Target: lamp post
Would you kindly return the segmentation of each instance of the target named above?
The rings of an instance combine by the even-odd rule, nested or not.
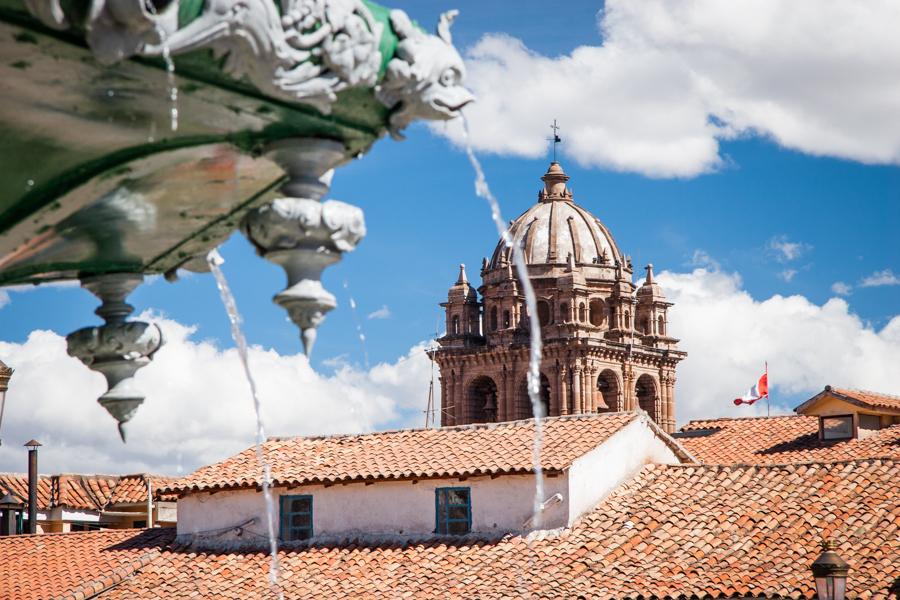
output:
[[[29,529],[28,533],[33,534],[37,533],[37,495],[38,473],[38,448],[42,445],[37,441],[33,439],[24,444],[28,449],[28,509]]]
[[[7,393],[9,381],[14,371],[1,361],[0,362],[0,432],[2,432],[2,424],[5,405],[6,391]],[[0,439],[0,445],[2,445],[2,439]]]
[[[844,600],[847,586],[847,577],[851,566],[835,552],[837,545],[833,539],[829,539],[822,542],[822,554],[812,563],[811,567],[819,600]]]
[[[24,506],[16,497],[8,493],[0,499],[0,536],[5,536],[17,534],[17,513],[24,511]]]

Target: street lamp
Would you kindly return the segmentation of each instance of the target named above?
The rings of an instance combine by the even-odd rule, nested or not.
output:
[[[2,423],[5,404],[6,393],[8,389],[9,381],[13,373],[13,369],[10,368],[1,361],[0,362],[0,432],[2,432]],[[0,439],[0,445],[2,445],[2,439]]]
[[[846,591],[847,577],[851,566],[835,552],[837,545],[833,539],[828,539],[822,542],[822,554],[812,563],[811,567],[819,600],[844,600]]]

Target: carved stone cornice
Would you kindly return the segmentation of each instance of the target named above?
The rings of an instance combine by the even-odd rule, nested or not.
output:
[[[67,336],[67,350],[70,355],[77,358],[90,368],[103,374],[107,381],[108,389],[97,401],[117,420],[120,437],[125,441],[125,425],[133,416],[144,400],[144,395],[134,384],[134,373],[149,363],[153,355],[164,343],[162,332],[157,325],[140,321],[126,321],[126,317],[135,309],[124,300],[143,279],[143,274],[117,273],[81,278],[82,286],[100,299],[103,304],[94,312],[106,321],[104,325],[80,329]]]

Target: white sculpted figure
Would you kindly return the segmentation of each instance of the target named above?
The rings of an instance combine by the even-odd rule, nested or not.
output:
[[[401,130],[417,119],[436,120],[448,120],[457,117],[461,108],[475,99],[462,84],[465,74],[465,67],[462,59],[452,44],[450,26],[459,12],[454,10],[443,13],[437,28],[437,36],[429,35],[414,26],[404,11],[394,10],[390,15],[392,27],[400,39],[396,57],[389,62],[383,83],[379,87],[377,96],[388,107],[398,107],[389,120],[391,135],[396,139],[402,139]]]

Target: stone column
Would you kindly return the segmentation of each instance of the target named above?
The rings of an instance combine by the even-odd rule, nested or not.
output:
[[[583,404],[581,370],[581,366],[576,363],[572,370],[572,412],[575,414],[583,413]]]
[[[343,145],[332,140],[309,138],[280,140],[269,145],[265,150],[286,172],[288,179],[280,191],[284,196],[247,214],[241,225],[242,232],[254,245],[261,256],[281,266],[287,275],[287,288],[277,294],[273,300],[285,309],[294,323],[300,328],[304,351],[310,354],[316,337],[316,329],[336,303],[336,298],[322,287],[320,279],[323,269],[340,260],[343,253],[353,250],[366,233],[362,209],[335,200],[319,201],[328,191],[334,168],[345,160]]]
[[[589,372],[589,376],[587,379],[586,386],[588,393],[588,397],[590,398],[589,411],[593,413],[596,412],[599,405],[598,398],[600,394],[596,383],[599,372],[597,367],[595,365],[591,365]]]
[[[460,372],[453,375],[453,425],[462,425],[463,421],[463,403],[460,397],[459,389],[462,387],[462,368]]]
[[[560,368],[560,385],[559,402],[560,410],[559,415],[566,415],[570,413],[569,408],[569,395],[568,391],[569,375],[569,371],[566,365],[562,365]]]
[[[675,387],[676,378],[674,372],[668,374],[666,387],[667,391],[667,395],[666,399],[667,405],[667,432],[671,433],[675,432],[676,425],[675,402]]]
[[[446,378],[438,375],[438,380],[441,391],[441,396],[438,411],[439,418],[438,422],[441,427],[449,425],[449,420],[445,415],[444,409],[447,405],[447,387],[448,383]]]
[[[561,368],[557,362],[555,369],[547,371],[552,373],[551,389],[550,400],[548,408],[548,415],[544,416],[554,416],[560,414],[560,398],[561,400],[560,388],[562,384],[562,378],[560,374]]]
[[[515,366],[515,360],[510,368],[509,375],[506,384],[507,388],[506,407],[506,420],[513,420],[517,419],[516,410],[516,404],[517,400],[516,396],[518,392],[516,385],[517,380]]]
[[[635,383],[634,378],[634,373],[629,365],[623,365],[623,371],[622,375],[624,399],[624,410],[627,411],[635,410],[637,406],[634,387]]]

